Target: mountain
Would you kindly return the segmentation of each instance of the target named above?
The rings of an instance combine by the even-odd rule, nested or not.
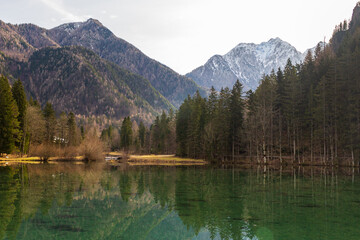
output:
[[[175,106],[179,106],[187,96],[188,94],[192,95],[198,90],[204,95],[205,91],[198,86],[194,81],[184,76],[180,75],[166,66],[148,57],[138,49],[131,44],[122,39],[115,36],[110,30],[105,27],[97,20],[90,19],[85,22],[71,23],[61,25],[48,31],[47,35],[57,43],[62,46],[82,46],[92,50],[101,57],[110,61],[132,72],[140,75],[149,80],[153,87],[159,91],[164,96]]]
[[[93,115],[97,116],[102,115],[118,119],[128,115],[136,116],[148,122],[156,115],[175,106],[179,106],[188,94],[192,95],[198,90],[204,95],[205,91],[192,80],[178,74],[164,65],[148,57],[135,47],[124,40],[117,37],[108,29],[95,19],[90,19],[85,22],[63,24],[50,30],[31,24],[14,25],[5,23],[0,20],[0,73],[8,76],[11,82],[18,77],[22,80],[28,95],[38,100],[43,104],[50,101],[58,111],[70,111],[87,116]]]
[[[269,74],[274,69],[283,68],[286,64],[289,57],[293,64],[302,62],[307,52],[303,53],[297,51],[295,47],[284,41],[279,38],[274,38],[260,44],[248,43],[241,43],[224,55],[216,55],[212,57],[202,66],[185,75],[192,79],[201,86],[208,88],[214,86],[218,91],[223,87],[232,87],[238,78],[243,85],[245,90],[256,89],[263,74]]]
[[[152,87],[149,81],[140,76],[123,69],[116,65],[101,58],[91,51],[83,47],[71,46],[59,48],[43,48],[34,52],[26,62],[17,62],[17,71],[11,71],[12,75],[23,80],[23,84],[29,95],[42,101],[42,103],[51,102],[57,111],[72,111],[78,114],[88,116],[92,115],[97,116],[106,115],[107,117],[119,119],[129,115],[139,118],[149,123],[152,117],[158,114],[163,110],[173,107],[161,94]],[[12,61],[12,65],[16,65],[16,61]]]
[[[0,21],[0,73],[8,76],[11,82],[17,78],[21,79],[28,95],[38,100],[43,104],[51,101],[56,111],[72,111],[77,114],[87,116],[104,116],[117,119],[130,115],[134,118],[141,119],[146,122],[150,123],[154,117],[163,111],[174,107],[159,91],[157,91],[147,79],[102,58],[94,52],[84,47],[76,46],[70,46],[62,47],[50,36],[49,31],[32,24],[11,25]]]
[[[4,22],[0,21],[0,51],[4,54],[13,58],[18,59],[20,60],[25,58],[31,54],[35,49],[32,45],[27,42],[22,36],[15,31],[14,30],[11,25],[5,24]]]

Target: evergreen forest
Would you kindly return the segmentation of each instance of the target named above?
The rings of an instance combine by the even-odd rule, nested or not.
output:
[[[360,55],[360,29],[357,20],[353,19],[349,24],[346,20],[337,27],[329,44],[319,43],[313,55],[310,50],[302,64],[293,65],[290,60],[283,70],[279,69],[268,75],[263,76],[256,91],[243,92],[241,84],[237,81],[233,89],[223,88],[218,94],[213,88],[208,99],[202,97],[198,94],[185,100],[179,109],[177,116],[176,133],[179,155],[184,157],[203,158],[217,160],[234,159],[240,156],[247,156],[254,161],[265,163],[269,161],[290,162],[301,164],[348,165],[359,165],[358,160],[360,156],[360,71],[359,67]]]
[[[176,154],[181,157],[206,159],[217,163],[225,161],[241,161],[245,158],[254,163],[270,164],[275,163],[284,164],[359,165],[360,149],[360,21],[357,17],[360,8],[356,7],[351,22],[345,21],[337,26],[329,43],[319,43],[314,51],[309,51],[304,61],[300,64],[294,64],[289,60],[284,69],[273,70],[270,75],[264,75],[255,91],[244,92],[242,84],[237,80],[232,89],[224,88],[217,92],[213,87],[206,98],[198,91],[193,96],[188,96],[176,112],[172,109],[157,116],[151,126],[138,119],[133,119],[129,116],[124,118],[121,125],[95,126],[97,130],[102,130],[101,135],[91,130],[94,125],[85,124],[81,119],[77,119],[74,113],[56,113],[49,102],[41,108],[38,102],[31,99],[27,101],[22,83],[19,79],[11,87],[7,78],[1,74],[0,81],[0,153],[31,153],[41,155],[46,159],[50,157],[48,149],[55,146],[59,149],[68,147],[88,149],[99,144],[87,145],[83,143],[85,139],[100,139],[89,136],[98,135],[108,151],[122,150],[127,153],[156,154]],[[96,150],[102,153],[103,147]],[[72,155],[79,154],[74,150]]]

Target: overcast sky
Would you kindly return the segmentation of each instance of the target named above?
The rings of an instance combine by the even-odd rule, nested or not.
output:
[[[279,37],[293,45],[300,51],[313,47],[326,36],[326,42],[331,37],[334,27],[342,21],[351,17],[352,12],[357,0],[304,0],[300,1],[282,0],[143,0],[0,0],[0,19],[8,23],[33,23],[44,28],[51,28],[67,22],[84,21],[91,17],[99,20],[117,36],[126,40],[137,47],[150,57],[156,59],[180,73],[184,74],[203,64],[214,54],[224,54],[241,42],[251,42],[258,43],[266,41],[274,37]]]

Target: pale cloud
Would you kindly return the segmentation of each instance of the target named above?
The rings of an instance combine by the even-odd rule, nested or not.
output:
[[[352,10],[358,0],[305,0],[301,1],[287,0],[221,0],[102,0],[0,0],[1,4],[1,20],[12,23],[33,23],[46,28],[52,28],[64,23],[84,21],[90,17],[97,19],[117,36],[133,44],[147,55],[184,74],[203,64],[214,54],[224,54],[241,42],[248,42],[259,43],[275,37],[279,37],[293,45],[299,50],[303,51],[314,46],[326,36],[327,42],[330,38],[335,25],[351,16]]]
[[[62,16],[61,20],[66,21],[83,21],[86,20],[82,17],[74,15],[74,14],[67,10],[66,9],[63,5],[61,0],[41,0],[41,2],[58,13]]]

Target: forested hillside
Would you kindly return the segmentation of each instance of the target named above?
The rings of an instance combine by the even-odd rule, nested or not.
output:
[[[65,24],[49,30],[30,24],[12,25],[0,21],[0,73],[6,76],[13,83],[18,77],[23,83],[28,96],[38,100],[43,106],[48,101],[52,103],[57,112],[64,111],[71,111],[84,116],[104,116],[119,120],[129,115],[145,122],[149,123],[164,110],[168,111],[174,104],[178,106],[188,94],[194,94],[197,89],[206,94],[193,81],[176,73],[169,68],[143,54],[140,50],[124,40],[117,37],[97,20],[90,19],[84,22]]]
[[[237,156],[241,154],[256,157],[257,161],[266,163],[275,159],[282,161],[290,159],[295,163],[348,164],[352,165],[359,164],[360,148],[360,7],[358,3],[355,8],[351,22],[345,21],[336,27],[329,45],[318,45],[314,56],[309,52],[303,64],[292,65],[290,59],[283,71],[279,70],[263,77],[259,86],[255,92],[250,91],[243,95],[242,100],[236,100],[239,87],[237,82],[232,91],[227,88],[221,90],[219,95],[214,90],[209,98],[205,99],[198,95],[186,100],[180,108],[177,117],[177,136],[179,155],[193,157],[203,157],[217,159],[227,156]],[[239,107],[233,108],[235,103],[240,103]]]
[[[100,115],[104,114],[108,117],[113,117],[119,119],[125,116],[130,115],[136,116],[147,121],[151,120],[153,116],[165,109],[171,108],[171,104],[155,90],[147,80],[138,75],[133,74],[113,64],[102,59],[92,52],[82,47],[66,47],[62,48],[44,48],[33,53],[26,64],[19,63],[19,71],[13,72],[13,76],[22,79],[27,79],[23,84],[31,96],[44,102],[51,102],[57,111],[72,111],[84,115]]]
[[[85,116],[104,116],[118,120],[129,115],[149,123],[163,110],[167,110],[173,107],[151,84],[148,80],[101,58],[92,51],[82,47],[61,47],[46,34],[47,30],[31,24],[13,25],[0,22],[0,72],[13,82],[18,78],[22,81],[28,96],[37,100],[44,106],[46,102],[51,102],[58,113],[62,111],[72,111],[77,114]]]
[[[64,24],[58,27],[48,30],[47,35],[61,46],[82,46],[92,50],[100,56],[132,72],[142,76],[150,81],[153,87],[156,89],[174,105],[178,107],[187,96],[188,94],[193,95],[198,89],[205,96],[205,91],[197,86],[195,82],[189,78],[180,75],[166,66],[147,56],[134,46],[126,41],[117,37],[97,20],[93,19],[89,19],[85,22],[73,23]]]

